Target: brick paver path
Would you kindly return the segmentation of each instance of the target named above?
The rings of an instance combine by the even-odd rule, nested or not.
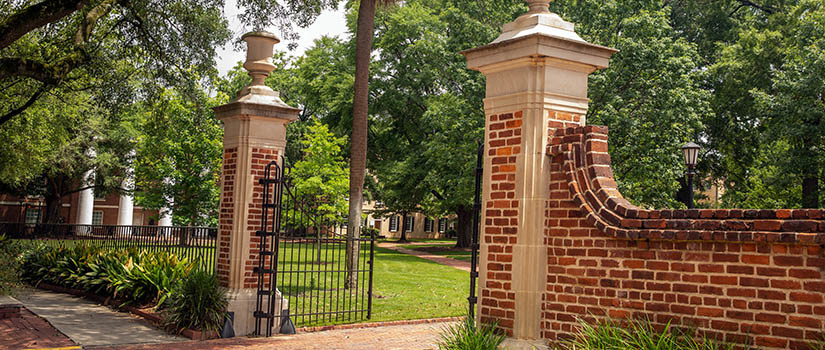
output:
[[[406,254],[411,255],[452,267],[469,272],[471,268],[471,263],[467,261],[453,259],[442,256],[404,248],[400,245],[414,245],[417,243],[403,243],[403,244],[387,242],[376,243],[380,247],[400,252]],[[433,244],[426,242],[421,243],[421,245],[428,244]]]
[[[24,309],[19,318],[0,319],[0,349],[16,350],[21,349],[62,348],[77,346],[74,342],[56,329],[43,319]]]
[[[162,349],[171,350],[267,350],[271,349],[286,350],[326,350],[330,349],[375,350],[412,349],[410,350],[436,349],[442,329],[451,323],[427,323],[423,324],[390,326],[369,328],[347,329],[308,333],[285,336],[276,336],[269,338],[250,338],[242,337],[199,342],[187,342],[162,345]],[[136,346],[85,347],[90,350],[143,350],[158,349],[158,345],[140,345]]]

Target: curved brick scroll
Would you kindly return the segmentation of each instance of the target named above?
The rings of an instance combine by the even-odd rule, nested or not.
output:
[[[588,126],[557,130],[547,149],[547,154],[562,164],[572,196],[589,223],[608,235],[624,239],[676,240],[685,241],[767,242],[805,244],[825,244],[825,210],[816,209],[800,210],[781,209],[777,210],[718,210],[714,209],[686,210],[648,210],[634,206],[620,194],[613,176],[607,143],[608,135],[607,128],[602,126]]]

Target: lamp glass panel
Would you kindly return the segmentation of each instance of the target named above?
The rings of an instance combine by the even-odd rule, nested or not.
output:
[[[689,152],[690,154],[690,160],[689,164],[691,165],[695,165],[697,164],[699,149],[697,148],[691,148]]]

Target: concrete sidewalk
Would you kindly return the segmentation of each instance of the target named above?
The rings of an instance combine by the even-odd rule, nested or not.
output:
[[[115,311],[111,309],[80,298],[68,295],[32,289],[19,290],[17,298],[28,310],[45,319],[61,332],[77,343],[85,347],[99,345],[148,344],[168,343],[185,341],[185,338],[170,335],[164,331],[156,328],[144,320],[130,314]]]

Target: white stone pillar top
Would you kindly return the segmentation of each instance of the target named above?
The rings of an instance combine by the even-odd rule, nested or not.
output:
[[[503,62],[512,62],[517,59],[528,57],[552,57],[590,67],[592,71],[607,68],[610,56],[618,50],[586,42],[576,33],[574,24],[564,20],[557,14],[549,12],[549,3],[553,0],[525,0],[531,10],[510,23],[505,24],[502,29],[502,34],[489,44],[481,47],[463,51],[468,61],[468,67],[475,70],[489,71],[490,66]]]

